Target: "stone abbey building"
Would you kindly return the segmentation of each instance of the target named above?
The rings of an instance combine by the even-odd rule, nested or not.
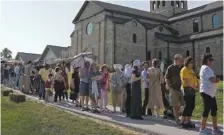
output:
[[[184,57],[188,56],[192,56],[196,62],[196,69],[198,70],[201,64],[201,58],[205,52],[212,53],[215,59],[213,68],[216,74],[222,74],[223,70],[223,1],[216,1],[212,3],[188,10],[187,1],[158,1],[149,1],[150,7],[150,11],[145,11],[99,1],[85,1],[83,5],[73,21],[75,25],[74,30],[70,36],[71,38],[71,53],[73,56],[84,51],[92,51],[97,56],[96,61],[101,64],[105,63],[111,66],[116,63],[124,64],[129,63],[133,59],[138,59],[142,61],[146,60],[150,61],[154,58],[161,60],[168,58],[172,59],[175,54],[178,53],[182,54]]]

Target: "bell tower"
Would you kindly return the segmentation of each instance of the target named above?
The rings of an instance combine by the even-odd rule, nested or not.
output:
[[[173,1],[157,0],[150,0],[150,12],[160,14],[165,16],[170,17],[174,15],[182,12],[188,10],[187,1],[179,1],[177,0]]]

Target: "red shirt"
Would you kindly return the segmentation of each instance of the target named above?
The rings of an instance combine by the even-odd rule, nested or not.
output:
[[[49,79],[47,79],[47,81],[45,83],[45,88],[51,88],[51,83],[53,82]]]

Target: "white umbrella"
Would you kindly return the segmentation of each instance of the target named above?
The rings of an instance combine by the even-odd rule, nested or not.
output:
[[[89,61],[91,65],[94,61],[94,60],[88,57],[86,57],[92,55],[92,53],[82,53],[74,57],[72,62],[71,63],[72,66],[75,67],[84,67],[84,61]]]

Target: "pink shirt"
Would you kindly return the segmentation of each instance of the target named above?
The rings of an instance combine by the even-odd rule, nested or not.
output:
[[[102,79],[100,81],[101,85],[101,89],[105,90],[109,89],[109,73],[107,72],[108,73],[104,73]]]

